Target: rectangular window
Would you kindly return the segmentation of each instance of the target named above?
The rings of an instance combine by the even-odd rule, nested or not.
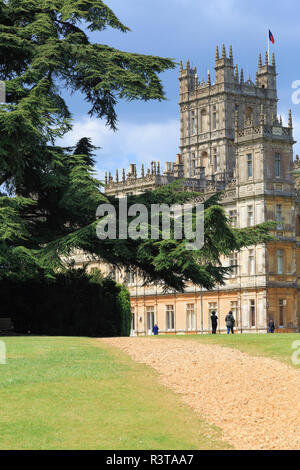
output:
[[[277,227],[278,230],[282,230],[283,226],[282,225],[282,206],[280,205],[276,205],[275,216],[275,220],[278,222]]]
[[[131,330],[134,331],[135,331],[135,308],[133,307],[131,307],[132,318],[131,325]]]
[[[175,328],[175,323],[174,310],[174,306],[172,305],[166,305],[166,329],[169,330],[174,330]]]
[[[284,326],[285,320],[284,309],[286,304],[286,300],[284,299],[280,299],[279,302],[279,326],[282,327]]]
[[[215,147],[213,150],[213,158],[214,172],[216,173],[218,170],[218,165],[217,150]]]
[[[237,227],[237,211],[235,210],[230,210],[229,213],[229,221],[232,227]]]
[[[208,305],[208,311],[210,316],[213,310],[214,312],[215,310],[216,315],[217,313],[217,302],[209,302]]]
[[[247,169],[248,179],[253,177],[253,167],[252,154],[248,154],[247,157]]]
[[[191,156],[191,177],[197,176],[196,175],[196,157],[195,153],[192,153]]]
[[[255,274],[255,262],[254,253],[254,249],[250,249],[249,252],[249,274],[251,275]]]
[[[214,104],[213,109],[213,117],[212,121],[213,125],[213,129],[214,131],[217,127],[217,118],[216,107]]]
[[[152,330],[154,325],[155,320],[154,317],[154,306],[148,306],[146,307],[147,319],[147,326],[148,334],[152,334]]]
[[[116,266],[110,266],[109,276],[112,280],[116,281],[117,279],[117,270]]]
[[[282,249],[278,249],[277,252],[277,273],[279,274],[283,274],[283,251]]]
[[[250,326],[253,327],[256,325],[255,310],[255,300],[251,299],[250,302]]]
[[[193,178],[196,174],[196,163],[195,158],[194,160],[192,160],[191,171],[191,175]]]
[[[254,214],[253,205],[249,205],[248,208],[248,226],[253,226],[254,224]]]
[[[238,326],[239,308],[238,310],[238,301],[231,301],[230,305],[230,309],[232,312],[233,316],[235,319],[235,326]]]
[[[209,302],[208,305],[208,325],[212,324],[211,323],[211,315],[213,311],[218,315],[218,303],[216,302]]]
[[[136,281],[136,276],[135,272],[132,269],[128,269],[126,272],[126,282],[130,285],[134,285]]]
[[[191,116],[191,121],[192,135],[195,135],[196,133],[196,124],[195,113],[196,112],[192,111]]]
[[[233,266],[232,271],[230,275],[230,277],[236,277],[238,273],[238,254],[236,253],[232,253],[229,257],[229,265],[232,266]]]
[[[194,303],[190,303],[186,305],[186,329],[189,331],[195,330],[196,328],[196,322],[195,307]]]
[[[280,154],[275,154],[275,177],[280,177],[281,175],[281,158]]]

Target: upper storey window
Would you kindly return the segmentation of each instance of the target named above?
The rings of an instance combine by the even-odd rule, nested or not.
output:
[[[206,109],[202,109],[201,112],[201,132],[207,132],[208,130],[208,118],[207,111]]]
[[[253,205],[249,205],[248,208],[248,226],[253,226],[254,224],[254,216]]]
[[[248,154],[247,157],[247,173],[248,179],[252,178],[253,176],[253,163],[252,154]]]
[[[253,111],[252,107],[246,107],[246,120],[250,120],[248,119],[252,120],[253,116]]]
[[[283,274],[283,251],[282,249],[278,249],[277,252],[277,273],[279,274]]]
[[[191,164],[190,173],[191,177],[197,176],[196,175],[196,157],[195,153],[192,153],[191,156]]]
[[[192,111],[191,114],[191,127],[192,135],[195,135],[196,133],[196,122],[195,111]]]
[[[213,158],[214,172],[216,173],[218,169],[218,161],[217,152],[217,148],[214,148],[213,151]]]
[[[237,227],[237,211],[235,210],[230,210],[229,213],[229,220],[232,227]]]
[[[214,131],[217,127],[217,118],[216,105],[213,106],[212,121],[212,127]]]
[[[275,154],[275,177],[280,177],[281,175],[281,158],[280,154]]]
[[[277,229],[280,230],[282,229],[282,206],[280,205],[276,205],[275,214],[275,218],[278,223],[277,225]]]

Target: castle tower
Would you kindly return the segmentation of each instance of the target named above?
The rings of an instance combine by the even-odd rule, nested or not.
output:
[[[215,82],[213,82],[209,71],[207,82],[199,84],[195,82],[196,69],[191,69],[188,61],[186,68],[180,71],[180,149],[182,156],[185,177],[200,178],[205,174],[207,180],[217,180],[225,173],[225,182],[231,181],[236,166],[234,144],[234,123],[236,110],[238,114],[238,123],[241,127],[247,120],[259,125],[261,105],[263,105],[266,123],[272,124],[273,116],[277,116],[277,100],[276,79],[275,56],[272,60],[272,66],[267,63],[263,65],[260,57],[255,84],[250,79],[244,81],[243,70],[239,80],[238,73],[238,67],[234,65],[233,55],[231,45],[228,58],[225,46],[223,44],[221,57],[217,47],[215,59]]]
[[[293,128],[292,113],[288,112],[288,122],[284,124],[277,113],[276,66],[274,54],[270,62],[267,54],[263,61],[260,53],[254,83],[234,61],[232,47],[227,51],[224,45],[216,48],[214,74],[208,69],[199,75],[208,77],[199,82],[196,68],[187,63],[185,67],[180,63],[180,150],[174,163],[167,161],[165,172],[161,171],[159,163],[153,161],[146,173],[142,166],[141,177],[137,177],[135,164],[125,179],[125,171],[121,181],[113,181],[111,175],[106,176],[106,194],[122,196],[132,194],[139,194],[180,179],[187,190],[201,192],[199,199],[204,201],[218,190],[224,189],[221,202],[233,227],[243,228],[269,221],[275,221],[272,231],[275,236],[274,241],[246,248],[221,260],[224,266],[230,265],[234,268],[223,285],[209,291],[187,283],[184,293],[166,293],[161,286],[145,285],[143,279],[130,286],[135,328],[133,334],[139,335],[150,334],[153,320],[159,323],[161,332],[167,333],[198,332],[210,332],[210,313],[215,310],[219,317],[220,332],[224,331],[226,313],[232,309],[236,322],[236,329],[241,332],[266,332],[268,319],[273,318],[277,331],[299,331],[300,286],[300,160],[293,161]],[[294,181],[294,169],[299,171],[299,177]]]

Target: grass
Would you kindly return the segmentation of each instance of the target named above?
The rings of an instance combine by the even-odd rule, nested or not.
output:
[[[292,359],[292,355],[296,350],[291,348],[294,341],[299,341],[297,348],[299,351],[300,347],[300,333],[281,333],[277,334],[273,334],[236,334],[232,335],[222,334],[210,335],[212,334],[196,335],[173,335],[153,337],[154,338],[174,338],[184,340],[191,340],[198,341],[205,344],[217,344],[224,347],[236,348],[243,352],[257,356],[265,356],[280,360],[290,365],[300,369],[300,364],[293,364]],[[300,354],[298,354],[298,359],[300,359]]]
[[[158,383],[158,375],[148,366],[134,362],[125,354],[107,346],[96,339],[82,338],[44,337],[10,337],[0,339],[4,340],[7,348],[7,365],[0,365],[0,449],[96,449],[117,450],[128,449],[132,450],[147,449],[225,449],[230,447],[220,439],[220,430],[204,421],[188,407],[184,405],[175,393]]]

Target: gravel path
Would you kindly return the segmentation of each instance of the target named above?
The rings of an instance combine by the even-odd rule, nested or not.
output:
[[[148,364],[159,372],[161,382],[182,396],[182,400],[212,423],[220,427],[223,432],[223,439],[230,443],[237,449],[300,449],[300,372],[274,359],[262,357],[253,357],[239,351],[215,345],[204,345],[192,340],[188,341],[172,339],[122,338],[107,338],[102,341],[127,353],[136,361]]]

